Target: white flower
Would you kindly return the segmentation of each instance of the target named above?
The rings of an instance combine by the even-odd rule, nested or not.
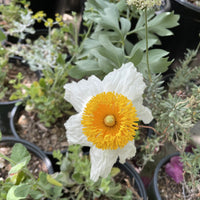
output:
[[[73,105],[78,114],[71,116],[65,124],[67,137],[69,144],[79,144],[83,146],[90,146],[91,170],[90,178],[96,182],[100,176],[105,177],[110,173],[111,169],[118,158],[121,163],[124,163],[126,159],[135,156],[136,150],[134,140],[135,132],[138,128],[137,121],[141,120],[145,123],[149,123],[153,118],[151,112],[147,107],[143,106],[143,93],[146,86],[143,81],[143,77],[141,73],[137,72],[132,63],[122,64],[121,68],[109,73],[102,81],[95,76],[88,77],[88,80],[83,80],[76,82],[69,83],[64,86],[65,90],[65,99]]]

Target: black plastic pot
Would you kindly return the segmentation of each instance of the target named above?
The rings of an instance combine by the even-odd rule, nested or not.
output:
[[[20,143],[24,145],[28,150],[28,151],[32,153],[36,156],[43,161],[47,169],[49,174],[53,174],[54,172],[52,164],[49,158],[35,145],[22,139],[17,138],[13,137],[2,137],[1,141],[0,142],[0,147],[2,143],[6,143],[6,145],[12,146],[16,143]]]
[[[195,49],[197,46],[200,40],[199,36],[200,30],[200,7],[194,5],[194,4],[190,3],[186,0],[170,0],[170,11],[174,11],[175,14],[179,14],[180,16],[179,22],[179,26],[175,27],[170,30],[175,34],[173,36],[169,36],[161,38],[162,46],[162,48],[170,52],[169,56],[172,60],[174,58],[181,59],[183,58],[187,48],[190,49]]]
[[[12,133],[10,127],[9,118],[10,120],[10,113],[13,108],[17,102],[20,102],[20,100],[16,100],[12,101],[0,102],[0,131],[1,131],[3,135],[11,135]],[[9,59],[9,62],[12,63],[16,61],[16,58],[13,57]]]
[[[7,136],[12,134],[12,132],[10,128],[10,113],[16,104],[17,102],[18,104],[21,100],[19,99],[17,100],[10,101],[0,102],[0,131],[1,131],[3,135]],[[19,63],[24,66],[29,67],[28,64],[22,62],[23,58],[18,56],[14,56],[9,58],[9,63],[19,64]],[[42,76],[41,71],[37,71],[35,72],[38,78],[40,78]]]
[[[191,18],[189,19],[193,20],[197,22],[200,22],[200,7],[193,4],[187,0],[171,0],[171,8],[173,9],[180,14],[183,15],[183,18]]]
[[[9,123],[10,117],[10,113],[17,102],[21,101],[20,100],[16,100],[14,101],[4,102],[0,102],[0,131],[1,131],[3,135],[11,135],[12,133],[11,129],[10,128],[10,121]]]
[[[3,28],[0,28],[0,29],[4,34],[6,38],[4,38],[6,39],[2,41],[2,45],[5,46],[9,46],[13,44],[16,44],[21,42],[21,39],[15,36],[11,35],[7,33],[6,32]]]
[[[136,188],[137,191],[140,196],[143,200],[147,200],[147,196],[145,188],[143,183],[139,175],[133,167],[127,162],[126,162],[123,164],[119,162],[116,162],[114,166],[114,167],[118,167],[119,169],[123,171],[129,176],[130,180],[134,180],[134,184],[131,185],[135,188]]]
[[[83,9],[84,3],[87,0],[59,0],[59,4],[57,4],[57,12],[62,13],[70,13],[72,12],[81,13]]]
[[[9,121],[10,117],[10,113],[17,102],[20,102],[20,100],[13,100],[15,101],[0,102],[0,131],[1,131],[3,135],[11,135],[12,133],[10,127],[10,123]],[[9,59],[9,61],[10,63],[17,62],[18,58],[13,57]]]
[[[10,114],[10,121],[9,121],[12,134],[14,137],[20,139],[20,137],[17,132],[15,128],[15,122],[20,116],[21,111],[24,110],[24,106],[22,105],[17,106],[13,107],[13,108]],[[57,159],[54,159],[53,156],[53,152],[45,151],[41,149],[42,152],[51,160],[54,170],[55,171],[59,171],[59,167],[60,166],[56,165]],[[64,155],[67,151],[67,147],[66,149],[61,151],[61,153]]]
[[[156,167],[155,171],[154,172],[153,178],[151,182],[147,191],[147,192],[149,199],[150,200],[162,200],[158,187],[158,182],[157,184],[159,171],[166,163],[168,163],[172,157],[180,155],[179,152],[177,152],[172,154],[171,154],[165,157],[161,160],[160,161]]]

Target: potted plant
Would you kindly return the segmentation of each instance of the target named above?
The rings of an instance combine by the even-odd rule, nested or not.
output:
[[[34,82],[30,87],[26,87],[20,80],[13,85],[18,90],[12,94],[11,99],[17,99],[19,98],[23,100],[24,109],[22,114],[26,121],[28,126],[24,127],[22,124],[18,124],[18,130],[16,127],[17,120],[20,119],[19,113],[16,108],[13,109],[11,120],[11,126],[14,133],[18,137],[26,139],[36,144],[45,151],[45,153],[52,157],[52,153],[54,149],[58,149],[66,151],[67,144],[67,140],[65,133],[64,123],[66,120],[74,111],[69,103],[63,103],[64,89],[63,84],[71,80],[68,74],[73,57],[67,54],[73,55],[76,50],[77,40],[77,27],[76,30],[70,21],[70,25],[64,24],[60,15],[56,14],[56,20],[50,19],[51,18],[46,19],[45,13],[41,11],[32,16],[39,21],[42,20],[48,29],[48,35],[45,37],[42,36],[33,41],[30,41],[25,44],[20,44],[20,49],[16,50],[16,48],[13,44],[12,50],[18,55],[23,56],[23,60],[27,62],[32,70],[40,70],[42,76],[39,80]],[[46,136],[46,144],[44,145],[43,140]],[[59,25],[61,28],[55,28],[54,25]],[[23,88],[23,92],[20,92],[20,88]],[[17,117],[15,116],[17,110]],[[22,112],[20,108],[18,109]],[[29,126],[31,124],[34,126]]]
[[[15,104],[20,102],[20,99],[14,99],[16,100],[9,99],[16,90],[13,86],[15,82],[19,81],[28,87],[34,81],[39,79],[39,73],[38,73],[31,71],[27,65],[21,62],[21,58],[16,56],[11,58],[8,54],[9,54],[6,48],[2,46],[1,49],[1,64],[0,69],[1,75],[0,80],[1,84],[0,89],[1,87],[0,98],[0,118],[1,130],[3,134],[9,134],[11,133],[9,123],[10,113]]]
[[[17,46],[24,40],[27,34],[33,34],[34,30],[32,26],[34,23],[34,19],[31,18],[31,12],[26,5],[26,2],[23,3],[24,7],[17,1],[12,1],[7,5],[1,4],[0,9],[1,15],[0,13],[1,39],[1,51],[0,55],[1,63],[0,69],[1,75],[0,82],[1,80],[0,104],[0,118],[1,130],[3,134],[9,134],[11,133],[9,125],[9,116],[12,109],[16,103],[19,103],[20,99],[11,100],[10,97],[15,90],[13,84],[18,80],[22,80],[23,84],[28,85],[35,80],[39,80],[39,73],[35,72],[32,72],[29,68],[26,63],[22,63],[22,58],[16,55],[15,51],[12,50],[13,44]]]
[[[80,145],[69,146],[67,156],[63,156],[59,151],[55,151],[54,154],[55,158],[57,158],[60,166],[60,172],[53,177],[58,181],[63,184],[63,197],[68,198],[72,198],[103,199],[116,199],[120,198],[135,199],[147,199],[146,191],[140,177],[137,172],[133,169],[129,163],[121,164],[117,161],[108,177],[104,178],[100,178],[97,182],[90,180],[90,162],[89,158],[87,154],[83,152]]]
[[[127,163],[123,165],[117,163],[109,177],[103,178],[96,183],[90,180],[89,175],[90,174],[89,170],[90,162],[87,155],[81,155],[81,150],[80,146],[76,146],[70,147],[66,157],[59,151],[55,151],[54,155],[58,162],[62,170],[53,174],[53,170],[48,159],[37,147],[23,140],[9,137],[10,138],[3,138],[0,144],[0,149],[1,164],[6,163],[4,171],[3,167],[0,172],[4,174],[7,168],[7,175],[3,177],[0,182],[1,187],[0,190],[1,199],[11,199],[13,200],[21,198],[43,199],[44,198],[54,199],[77,198],[83,198],[87,197],[87,199],[100,198],[109,198],[116,199],[120,197],[130,199],[147,199],[145,190],[142,182],[136,171],[131,167]],[[35,175],[29,164],[30,160],[33,156],[28,152],[33,152],[42,159],[48,167],[48,172],[36,169],[39,174]],[[6,155],[8,143],[11,147],[15,143],[11,151],[11,155]],[[34,161],[35,165],[37,163],[35,159]],[[2,146],[5,148],[1,151]],[[81,170],[79,170],[81,166]]]
[[[35,22],[35,20],[31,17],[33,12],[29,9],[28,2],[25,1],[11,0],[9,4],[1,4],[0,7],[0,26],[3,30],[7,38],[4,45],[9,46],[13,44],[16,44],[24,40],[27,34],[34,34],[35,32],[33,26]]]
[[[198,194],[199,174],[198,175],[199,167],[199,159],[198,161],[199,147],[191,146],[186,149],[187,152],[181,154],[178,152],[169,155],[165,157],[160,161],[156,167],[152,181],[150,185],[148,194],[150,199],[160,199],[164,198],[173,199],[179,198],[184,199],[194,199],[198,198]],[[171,187],[172,188],[166,188],[166,183],[162,180],[166,180]],[[190,147],[190,153],[188,151]],[[175,187],[177,189],[171,189]]]
[[[49,182],[55,179],[50,177],[54,171],[51,163],[47,156],[36,146],[24,140],[18,139],[11,137],[3,137],[0,142],[0,150],[1,168],[0,172],[1,176],[0,185],[1,185],[0,190],[0,195],[1,199],[15,199],[28,198],[37,199],[54,197],[52,194],[53,188],[53,184]]]
[[[197,199],[198,193],[195,189],[190,186],[194,185],[198,189],[199,177],[195,173],[199,171],[199,167],[195,160],[198,160],[197,157],[199,150],[198,148],[193,148],[192,153],[186,153],[185,150],[189,145],[196,146],[198,141],[199,133],[194,133],[192,126],[198,124],[199,118],[198,112],[199,108],[199,100],[200,96],[199,89],[199,70],[200,70],[197,59],[199,48],[199,44],[196,50],[189,50],[185,56],[184,60],[181,61],[179,66],[176,67],[174,77],[172,77],[165,92],[159,100],[159,91],[156,95],[157,97],[154,103],[152,97],[149,103],[153,103],[151,107],[156,106],[153,112],[153,114],[155,121],[155,135],[145,141],[141,148],[144,152],[143,157],[144,165],[142,169],[141,175],[149,175],[152,180],[148,190],[149,199],[163,199],[161,198],[175,199],[179,198],[184,199]],[[166,175],[165,171],[174,178],[177,183],[172,182],[174,190],[171,189],[171,193],[166,191],[164,180],[169,181],[173,181]],[[176,194],[183,194],[183,196],[176,196]],[[164,90],[160,86],[160,92]],[[150,174],[149,168],[153,169]],[[150,163],[154,160],[154,164]],[[148,89],[146,94],[148,96]],[[154,92],[156,91],[154,87]]]

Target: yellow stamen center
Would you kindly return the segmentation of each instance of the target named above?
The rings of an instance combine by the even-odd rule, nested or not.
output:
[[[104,150],[109,149],[114,150],[119,148],[123,148],[128,142],[134,140],[135,132],[138,128],[138,123],[136,122],[140,120],[136,117],[136,110],[131,101],[126,97],[120,94],[113,92],[106,92],[108,93],[103,92],[91,98],[91,99],[87,104],[83,112],[81,122],[83,126],[83,132],[87,137],[88,141],[92,142],[96,147]]]
[[[112,115],[107,115],[104,119],[104,121],[105,125],[111,127],[115,125],[115,117]]]

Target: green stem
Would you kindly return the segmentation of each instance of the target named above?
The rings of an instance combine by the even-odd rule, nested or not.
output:
[[[79,41],[78,35],[79,37],[78,32],[78,28],[79,24],[78,23],[77,16],[73,16],[75,17],[75,23],[76,25],[74,27],[74,38],[76,48],[78,45],[78,39]]]
[[[14,165],[18,164],[17,163],[8,157],[4,155],[1,153],[0,152],[0,157],[1,157],[9,162]],[[34,180],[36,179],[34,177],[29,170],[25,168],[22,168],[22,171]]]
[[[142,31],[146,28],[142,27],[140,28],[136,28],[128,32],[127,35],[132,35],[130,34],[136,33],[140,31]]]
[[[15,165],[17,163],[13,161],[13,160],[6,156],[1,153],[0,152],[0,157],[1,157],[11,163]]]
[[[148,74],[150,82],[152,81],[151,76],[151,74],[149,62],[149,58],[148,45],[148,28],[147,13],[147,8],[145,8],[145,32],[146,46],[146,60],[148,72]]]

